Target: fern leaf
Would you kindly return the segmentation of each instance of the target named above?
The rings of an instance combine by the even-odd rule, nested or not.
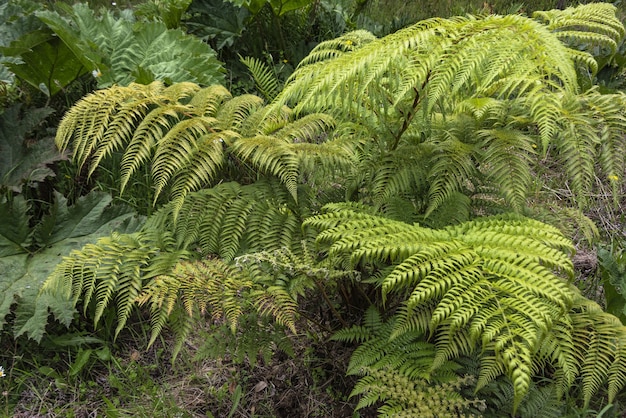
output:
[[[392,262],[393,268],[382,281],[383,296],[393,293],[408,294],[398,316],[393,339],[412,329],[421,329],[435,335],[437,348],[433,367],[453,358],[472,353],[475,349],[492,350],[513,382],[516,409],[530,386],[533,364],[538,353],[540,341],[572,306],[575,298],[565,280],[554,273],[559,270],[570,275],[573,267],[566,253],[573,247],[557,230],[518,216],[488,217],[435,231],[362,213],[336,205],[325,209],[330,213],[314,217],[304,223],[321,229],[318,240],[331,242],[331,253],[350,253],[353,262]],[[424,329],[424,319],[412,319],[413,314],[421,316],[425,312],[428,319]]]
[[[256,88],[261,94],[267,102],[271,102],[275,98],[279,91],[279,83],[276,75],[268,65],[258,59],[251,57],[240,57],[240,62],[244,64],[254,79]]]

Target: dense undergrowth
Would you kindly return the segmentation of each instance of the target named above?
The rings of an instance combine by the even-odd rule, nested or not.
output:
[[[0,102],[0,416],[33,417],[276,417],[473,416],[496,417],[620,417],[625,413],[626,353],[625,152],[624,35],[619,9],[607,2],[567,8],[565,2],[538,2],[515,8],[504,2],[428,2],[419,11],[395,1],[129,1],[97,10],[94,6],[10,0],[0,4]]]

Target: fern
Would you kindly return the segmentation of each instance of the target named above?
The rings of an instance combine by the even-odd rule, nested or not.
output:
[[[596,72],[595,50],[613,51],[624,35],[624,29],[610,4],[590,4],[562,11],[538,12],[533,19],[519,15],[442,18],[427,19],[378,40],[361,30],[320,44],[302,61],[270,108],[277,111],[287,103],[298,113],[326,111],[351,127],[337,133],[356,151],[361,164],[348,176],[350,199],[358,189],[360,199],[380,206],[390,198],[428,194],[428,202],[416,202],[415,214],[430,216],[441,210],[461,193],[470,198],[475,209],[484,213],[488,208],[479,204],[501,200],[511,209],[521,213],[526,205],[528,186],[533,180],[535,167],[546,153],[555,152],[581,208],[585,206],[594,175],[620,176],[624,153],[617,150],[622,146],[624,95],[603,96],[593,89],[581,93],[582,74]],[[593,162],[600,160],[601,171]]]
[[[271,102],[276,96],[280,90],[279,83],[277,76],[267,64],[253,57],[240,57],[240,62],[245,65],[253,78],[254,79],[256,88],[267,102]]]
[[[234,334],[228,326],[223,325],[210,328],[204,337],[204,342],[197,351],[193,359],[200,360],[211,358],[221,360],[228,358],[235,364],[241,364],[246,361],[254,367],[261,359],[267,364],[278,351],[286,354],[291,357],[295,356],[293,344],[283,328],[263,317],[259,317],[252,312],[242,316],[240,328]]]
[[[516,409],[530,388],[534,371],[542,361],[547,360],[558,370],[559,383],[564,389],[572,387],[577,376],[582,380],[586,403],[609,378],[610,402],[626,381],[620,370],[622,347],[615,342],[624,335],[624,329],[616,318],[603,312],[571,287],[565,279],[573,275],[573,267],[568,255],[574,248],[556,229],[541,223],[512,215],[482,218],[437,230],[432,230],[387,219],[340,205],[327,206],[326,213],[306,220],[305,225],[321,229],[317,240],[330,244],[329,251],[331,255],[349,254],[353,266],[363,266],[383,262],[392,264],[392,270],[379,279],[384,300],[398,293],[405,301],[396,314],[396,326],[390,338],[399,338],[407,333],[432,335],[436,349],[431,368],[435,370],[446,361],[480,352],[483,365],[478,382],[480,388],[501,374],[506,374],[513,384]],[[590,333],[581,330],[596,327],[597,331]],[[582,347],[590,350],[587,355],[582,352]]]
[[[173,267],[172,271],[151,280],[138,297],[134,298],[140,305],[149,303],[152,317],[152,335],[147,345],[152,345],[160,333],[166,319],[170,317],[175,309],[182,307],[187,315],[184,323],[192,323],[198,314],[209,312],[214,321],[223,321],[228,324],[233,332],[237,329],[238,321],[247,304],[245,297],[253,283],[246,275],[217,260],[195,261],[194,263],[182,262]],[[174,327],[178,334],[173,356],[176,357],[187,335],[191,330],[191,326],[178,326]]]
[[[113,231],[124,233],[130,233],[137,230],[142,220],[134,218],[128,207],[112,206],[110,196],[97,193],[92,193],[79,199],[72,206],[68,206],[66,201],[61,195],[55,195],[55,201],[43,218],[30,227],[29,223],[34,222],[27,213],[29,209],[25,200],[20,196],[15,197],[12,203],[4,202],[0,203],[0,215],[4,221],[0,229],[0,295],[0,329],[11,330],[16,338],[21,335],[25,335],[39,342],[44,334],[52,312],[56,320],[68,327],[76,313],[70,297],[63,293],[52,294],[40,291],[42,284],[53,272],[60,256],[65,256],[78,247],[95,242],[98,238],[108,235]],[[5,327],[8,321],[11,327]]]
[[[460,366],[452,362],[447,362],[436,371],[431,372],[431,366],[435,353],[435,346],[422,340],[420,333],[407,333],[392,339],[396,318],[392,317],[389,321],[384,322],[379,311],[371,306],[364,314],[363,325],[343,329],[334,334],[333,339],[343,341],[360,343],[352,354],[347,373],[361,376],[350,396],[362,395],[355,409],[359,409],[383,402],[378,411],[380,417],[392,416],[401,411],[408,416],[424,416],[431,414],[446,416],[446,412],[456,416],[471,406],[483,409],[483,402],[476,400],[472,401],[464,399],[459,392],[460,386],[471,385],[473,381],[472,376],[458,377],[454,373]]]
[[[219,86],[203,88],[191,83],[179,83],[167,88],[159,81],[146,86],[134,84],[127,87],[117,86],[91,94],[79,101],[64,117],[57,132],[56,143],[61,150],[71,148],[73,161],[80,167],[87,165],[91,176],[103,165],[113,172],[120,171],[119,190],[123,194],[131,180],[143,177],[142,169],[148,173],[149,194],[155,205],[169,196],[178,211],[189,193],[217,183],[225,177],[245,178],[245,174],[255,172],[277,177],[286,185],[293,198],[297,198],[297,186],[302,169],[312,170],[312,161],[327,160],[328,171],[352,163],[350,151],[329,141],[329,145],[317,144],[317,138],[328,136],[331,129],[335,126],[332,118],[322,114],[309,115],[294,121],[288,113],[282,118],[262,120],[266,114],[259,96],[246,95],[232,98],[227,90]],[[247,165],[249,170],[233,170],[232,164]],[[118,153],[120,162],[116,163]]]
[[[260,182],[242,187],[235,183],[225,183],[217,187],[189,194],[179,210],[176,201],[167,205],[148,219],[141,230],[132,234],[114,234],[74,251],[59,264],[43,286],[46,294],[61,296],[83,306],[83,311],[92,318],[96,326],[101,322],[105,312],[115,306],[117,325],[113,335],[117,336],[138,304],[150,306],[152,334],[149,344],[153,343],[164,327],[169,323],[179,337],[173,355],[177,354],[186,335],[203,312],[210,312],[215,320],[226,321],[236,330],[238,317],[258,309],[259,315],[272,317],[276,322],[294,332],[298,308],[297,299],[305,285],[294,286],[294,282],[285,278],[278,280],[267,279],[273,271],[264,271],[251,262],[249,270],[230,266],[227,262],[245,250],[280,250],[290,254],[289,248],[301,248],[300,241],[306,237],[300,227],[302,213],[280,182]],[[320,269],[317,274],[322,278],[333,277],[333,270]],[[205,258],[220,255],[225,261]],[[197,261],[197,257],[204,257],[206,261]]]
[[[118,324],[115,331],[115,337],[124,328],[139,295],[150,280],[169,272],[179,260],[189,258],[189,254],[183,250],[176,250],[171,235],[154,232],[140,232],[132,234],[117,234],[102,238],[96,244],[88,244],[80,250],[75,250],[58,265],[43,286],[44,293],[63,294],[75,304],[81,299],[85,313],[92,308],[93,324],[97,326],[106,309],[115,301]]]

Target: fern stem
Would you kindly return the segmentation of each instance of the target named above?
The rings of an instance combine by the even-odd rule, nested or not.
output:
[[[312,277],[312,279],[316,286],[317,286],[321,293],[323,298],[329,307],[334,316],[339,320],[344,328],[347,328],[348,326],[347,322],[343,319],[339,312],[335,309],[332,303],[320,282],[314,277]]]
[[[316,325],[318,328],[323,330],[332,335],[333,331],[330,327],[329,327],[318,321],[304,312],[299,310],[298,313],[304,318],[308,321]]]
[[[424,91],[423,90],[429,81],[431,72],[429,71],[421,86],[419,90],[414,87],[415,96],[411,108],[406,116],[400,129],[397,134],[394,135],[395,139],[391,151],[396,150],[399,144],[401,138],[404,133],[409,127],[414,116],[417,112],[417,109],[421,101],[420,91]]]

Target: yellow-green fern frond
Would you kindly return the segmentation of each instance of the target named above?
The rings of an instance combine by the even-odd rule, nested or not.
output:
[[[245,65],[255,82],[255,87],[267,102],[271,102],[280,91],[277,75],[265,62],[253,57],[240,57],[240,62]]]
[[[572,263],[568,256],[574,247],[555,229],[538,222],[511,215],[507,216],[483,218],[438,230],[433,230],[386,219],[336,206],[327,213],[312,218],[304,223],[322,229],[317,240],[330,243],[330,254],[350,253],[353,265],[389,262],[393,264],[393,270],[380,281],[383,297],[397,292],[406,298],[393,337],[397,338],[411,329],[413,315],[421,316],[427,307],[428,324],[418,321],[416,331],[433,334],[436,341],[437,353],[433,362],[434,368],[443,361],[471,353],[474,349],[492,351],[514,384],[516,407],[530,386],[534,360],[540,348],[542,339],[572,306],[574,297],[564,276],[573,275]]]
[[[266,289],[260,290],[251,296],[254,298],[257,309],[261,315],[272,317],[279,324],[286,327],[294,333],[296,333],[296,320],[298,316],[298,306],[296,301],[283,286],[271,286]]]
[[[374,41],[377,38],[369,32],[364,30],[359,30],[347,33],[335,39],[322,42],[315,47],[299,64],[300,67],[318,63],[323,64],[323,62],[329,59],[335,58],[343,54],[360,48],[370,42]]]
[[[87,165],[90,176],[101,166],[111,173],[119,173],[119,192],[124,193],[130,184],[142,184],[148,190],[142,190],[153,202],[153,206],[167,198],[173,199],[175,212],[180,209],[187,194],[219,182],[219,176],[249,181],[246,176],[261,173],[281,179],[295,200],[301,169],[311,167],[310,161],[321,155],[325,165],[331,167],[346,165],[350,157],[346,148],[323,144],[336,126],[333,117],[317,113],[294,119],[292,112],[285,108],[274,114],[267,113],[262,98],[251,95],[233,97],[223,86],[212,86],[201,89],[193,83],[183,83],[167,87],[157,81],[149,85],[117,86],[96,92],[80,101],[67,112],[60,127],[56,142],[61,149],[71,148],[73,160],[80,166]],[[309,146],[306,153],[298,152],[305,144]]]
[[[295,332],[295,322],[301,311],[300,303],[309,301],[316,294],[337,319],[343,322],[340,313],[336,311],[329,295],[335,288],[339,281],[354,279],[358,274],[350,269],[345,270],[334,266],[326,259],[320,259],[319,255],[303,240],[300,245],[292,250],[286,247],[270,251],[264,251],[249,253],[239,257],[235,260],[237,265],[244,267],[250,271],[256,283],[263,284],[263,290],[254,293],[255,304],[262,315],[271,315],[275,321]]]
[[[209,259],[203,261],[183,262],[176,265],[169,274],[157,277],[146,286],[137,298],[137,302],[141,305],[149,303],[152,317],[152,334],[149,345],[153,343],[175,308],[180,304],[184,309],[188,317],[197,319],[199,315],[209,313],[214,321],[226,321],[233,331],[237,328],[239,318],[248,304],[245,297],[253,284],[248,275],[216,259]],[[175,330],[178,339],[185,339],[187,330]]]
[[[93,307],[92,316],[96,327],[107,308],[114,303],[117,307],[117,327],[114,334],[116,337],[125,325],[135,305],[135,301],[146,285],[153,277],[166,273],[181,259],[188,257],[188,252],[174,249],[172,239],[165,234],[161,235],[153,232],[141,232],[133,234],[115,234],[109,237],[101,238],[97,243],[87,245],[80,250],[76,250],[63,259],[43,285],[43,292],[64,292],[76,305],[81,299],[85,313]]]
[[[533,13],[533,17],[543,23],[561,39],[575,47],[581,44],[590,50],[594,47],[603,47],[609,49],[613,54],[617,49],[617,44],[624,36],[625,32],[623,24],[616,16],[616,7],[609,3],[592,3],[562,10],[538,11]]]
[[[426,20],[381,39],[373,40],[350,52],[337,54],[316,64],[305,63],[299,67],[279,97],[278,103],[297,102],[296,109],[339,107],[349,114],[351,104],[367,98],[371,100],[373,109],[388,107],[384,102],[391,100],[396,110],[407,114],[408,110],[399,106],[410,106],[424,102],[428,109],[461,97],[486,94],[493,97],[519,97],[530,93],[536,84],[572,92],[577,90],[576,74],[565,45],[544,25],[519,15],[497,16],[492,15],[481,19],[470,18],[434,19]],[[342,43],[340,39],[331,41],[330,50]],[[387,86],[392,88],[384,95],[381,89]],[[391,84],[379,83],[388,76]],[[396,85],[392,83],[394,79],[402,80]],[[420,97],[416,104],[415,95],[416,91]],[[529,84],[522,80],[532,80]]]
[[[127,111],[122,113],[123,119],[128,123],[120,124],[120,128],[129,133],[131,126],[129,122],[134,122],[133,118],[125,117],[132,109],[126,102],[139,102],[139,110],[143,106],[143,111],[147,111],[146,100],[153,103],[163,99],[160,90],[164,87],[161,83],[155,82],[148,86],[132,85],[125,87],[116,87],[95,92],[85,97],[72,107],[64,116],[59,126],[55,141],[59,149],[63,151],[71,147],[74,156],[79,166],[83,166],[95,148],[102,140],[109,124],[114,120],[119,107],[125,107]],[[74,138],[82,138],[79,142],[75,144]]]
[[[249,94],[237,96],[225,102],[218,110],[215,116],[220,122],[218,126],[222,129],[230,129],[238,131],[245,125],[246,119],[263,107],[264,103],[263,99],[257,96]]]
[[[500,194],[514,210],[521,212],[526,205],[526,193],[533,179],[531,172],[531,159],[536,154],[533,147],[534,141],[531,137],[518,131],[502,129],[491,129],[478,132],[478,136],[481,140],[481,145],[486,150],[481,155],[481,168],[488,180],[500,188]]]
[[[626,351],[626,327],[614,316],[604,312],[601,307],[594,302],[579,296],[570,316],[572,323],[572,336],[573,356],[567,359],[579,372],[582,385],[582,392],[586,406],[602,386],[608,385],[609,403],[613,401],[618,392],[626,383],[626,374],[624,370]]]
[[[226,260],[230,260],[243,251],[270,250],[298,246],[302,236],[300,210],[284,185],[276,181],[260,181],[253,184],[243,186],[235,182],[223,183],[215,187],[187,194],[181,205],[178,201],[171,202],[150,218],[144,228],[148,230],[168,230],[172,232],[180,248],[198,248],[203,255],[214,254]],[[301,204],[306,205],[307,200],[303,197]]]
[[[269,136],[258,136],[251,138],[246,138],[239,141],[233,146],[233,149],[243,161],[249,161],[252,165],[260,168],[260,170],[279,177],[286,186],[293,197],[297,199],[297,186],[299,162],[298,157],[288,144],[275,137]]]

